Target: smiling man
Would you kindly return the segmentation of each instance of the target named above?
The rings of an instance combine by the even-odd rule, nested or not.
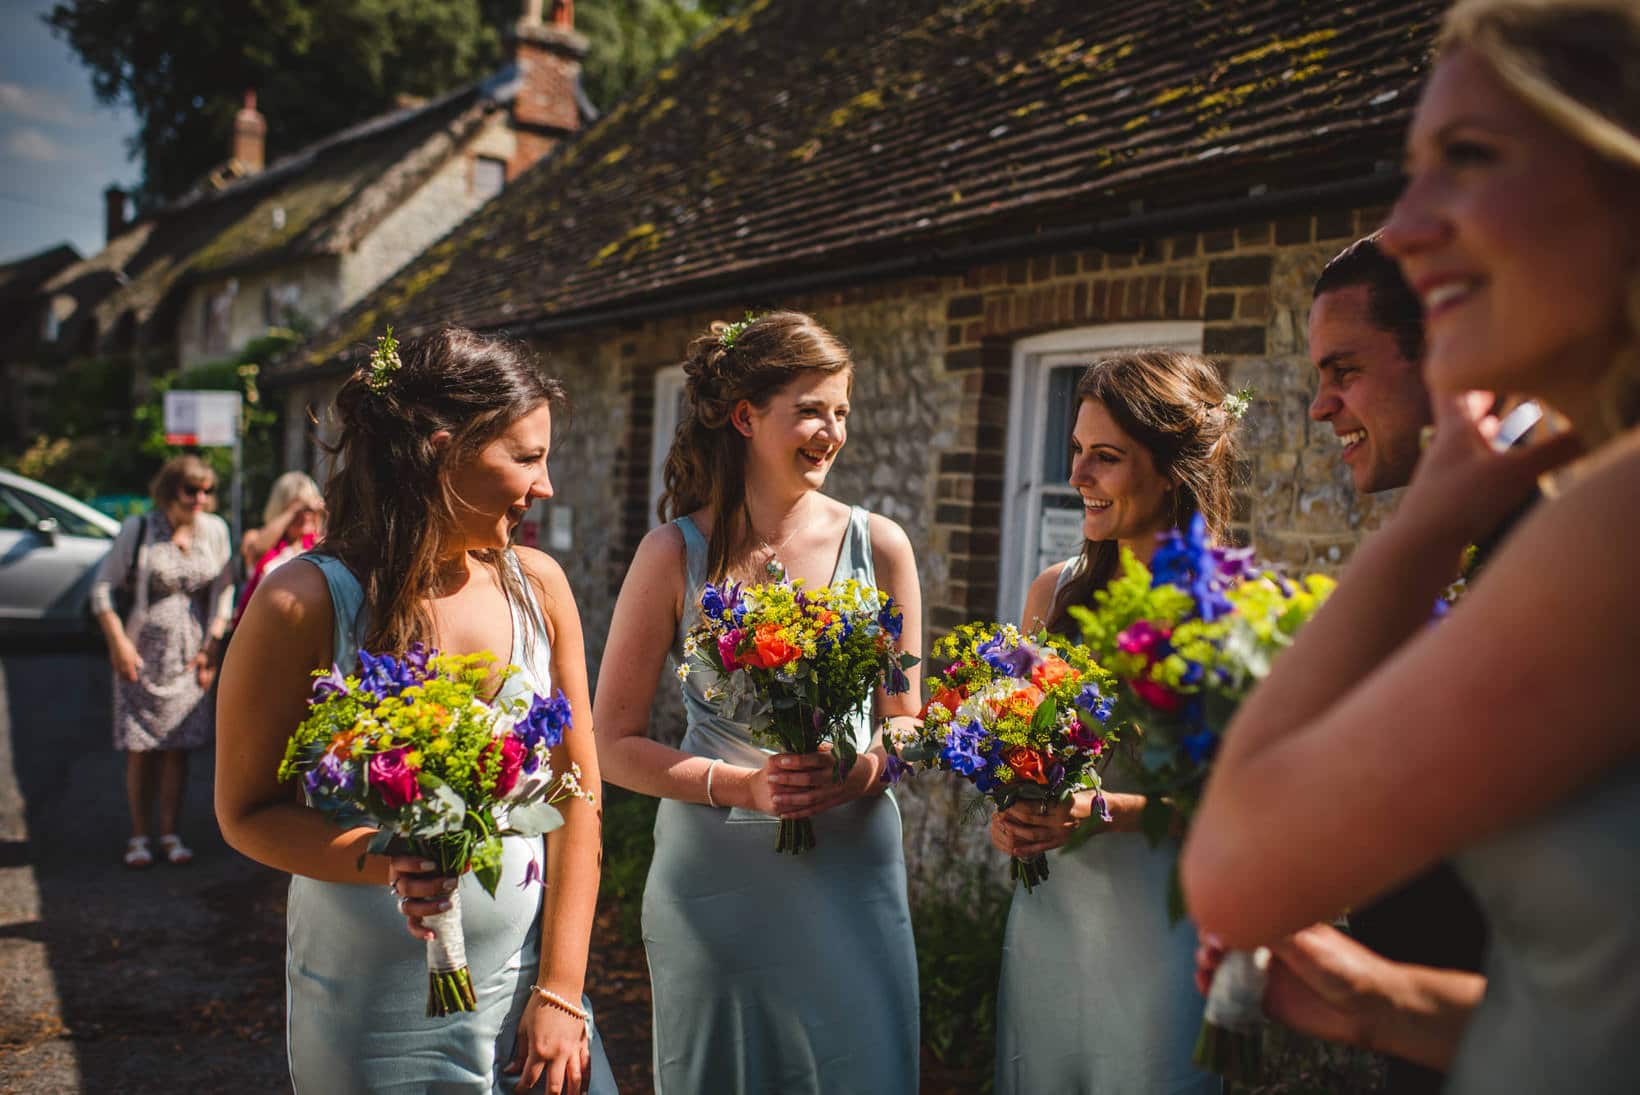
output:
[[[1317,391],[1308,411],[1314,421],[1331,425],[1358,492],[1373,493],[1406,486],[1419,456],[1419,432],[1431,419],[1429,399],[1418,367],[1423,348],[1422,307],[1395,264],[1370,236],[1349,246],[1326,265],[1315,286],[1309,321],[1309,351],[1318,375]]]
[[[1420,431],[1433,418],[1420,369],[1424,338],[1422,307],[1397,266],[1370,236],[1351,244],[1327,264],[1316,283],[1309,321],[1310,356],[1318,375],[1317,391],[1309,410],[1312,420],[1331,425],[1358,492],[1373,493],[1404,487],[1410,481],[1420,453]],[[1350,932],[1362,943],[1390,959],[1422,966],[1478,971],[1486,934],[1479,910],[1449,864],[1442,863],[1349,916]],[[1401,1095],[1436,1095],[1443,1083],[1442,1074],[1395,1058],[1387,1059],[1386,1090]]]

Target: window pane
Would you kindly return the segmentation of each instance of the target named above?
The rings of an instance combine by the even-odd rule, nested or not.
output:
[[[98,539],[112,539],[105,530],[74,512],[47,499],[31,493],[19,491],[18,501],[35,515],[35,520],[48,517],[56,519],[60,532],[68,535]]]
[[[1070,473],[1068,441],[1074,423],[1076,404],[1074,395],[1077,381],[1084,370],[1079,364],[1053,368],[1048,374],[1046,386],[1046,414],[1042,439],[1042,481],[1045,486],[1061,485],[1067,483]]]
[[[477,157],[474,167],[474,192],[480,199],[486,201],[500,193],[505,185],[506,163],[499,159],[488,157]]]

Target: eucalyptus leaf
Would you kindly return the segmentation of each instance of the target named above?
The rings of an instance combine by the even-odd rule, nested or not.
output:
[[[563,815],[555,806],[544,802],[535,802],[515,808],[508,815],[507,832],[525,836],[540,836],[560,828],[565,822]]]

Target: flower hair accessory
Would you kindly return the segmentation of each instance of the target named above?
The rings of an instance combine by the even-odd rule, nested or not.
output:
[[[398,351],[398,343],[389,324],[384,334],[379,337],[370,359],[370,369],[366,383],[377,396],[383,393],[402,364]]]
[[[740,335],[754,323],[762,317],[748,311],[741,320],[727,323],[719,334],[719,342],[723,349],[727,350],[732,348]]]
[[[1249,387],[1245,387],[1225,397],[1221,404],[1226,413],[1234,420],[1239,421],[1243,419],[1251,405],[1253,399],[1256,394],[1255,390]]]

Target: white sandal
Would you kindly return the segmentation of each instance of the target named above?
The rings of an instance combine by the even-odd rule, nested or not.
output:
[[[175,834],[166,834],[159,838],[160,845],[163,850],[168,862],[174,865],[182,865],[191,862],[194,856],[193,852],[183,844],[179,836]]]
[[[150,867],[155,860],[149,846],[149,836],[133,836],[128,839],[128,846],[123,858],[124,865],[129,868],[138,869],[144,869]]]

